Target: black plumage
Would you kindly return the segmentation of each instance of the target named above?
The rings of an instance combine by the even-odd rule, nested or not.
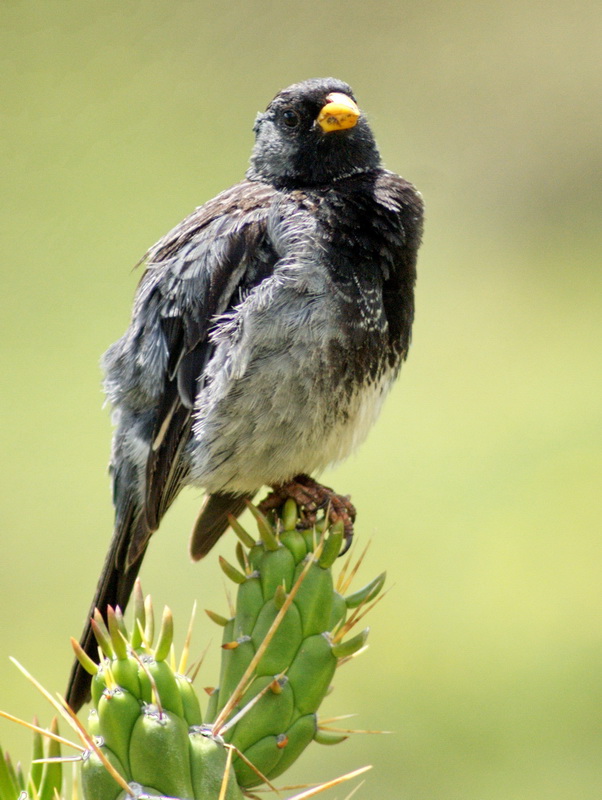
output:
[[[246,179],[196,210],[147,252],[129,329],[105,354],[106,390],[114,411],[115,432],[111,462],[116,516],[114,535],[93,603],[104,615],[107,605],[126,605],[150,537],[184,484],[202,486],[208,494],[190,539],[193,559],[204,556],[226,528],[228,513],[238,515],[263,484],[281,488],[300,475],[302,487],[316,487],[307,476],[344,457],[364,438],[409,348],[414,306],[415,263],[422,230],[422,202],[413,185],[383,168],[370,127],[357,108],[350,86],[334,79],[314,79],[282,90],[255,123],[256,141]],[[78,709],[89,695],[89,677],[76,663],[69,683],[68,702]],[[88,625],[81,640],[85,650],[94,656],[94,641]]]

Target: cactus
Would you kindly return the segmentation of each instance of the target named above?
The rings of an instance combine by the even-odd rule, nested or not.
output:
[[[274,527],[255,507],[250,507],[257,521],[260,539],[254,544],[237,523],[235,529],[240,539],[239,558],[244,572],[234,575],[234,566],[222,564],[223,571],[239,584],[235,615],[224,623],[222,661],[219,688],[213,692],[207,718],[236,749],[233,765],[240,786],[249,789],[263,782],[263,776],[271,780],[282,774],[318,734],[317,711],[328,690],[339,660],[362,648],[368,630],[347,645],[342,653],[339,633],[345,625],[348,605],[334,587],[331,568],[339,553],[343,539],[343,525],[334,525],[322,539],[315,531],[296,530],[297,506],[289,499]],[[375,594],[372,587],[365,596],[370,599]],[[236,689],[248,685],[245,691]]]
[[[350,578],[345,578],[349,560],[335,588],[331,571],[343,541],[342,526],[335,525],[325,532],[297,530],[298,508],[289,500],[280,515],[269,520],[251,505],[260,536],[256,542],[234,519],[232,525],[240,540],[237,551],[240,569],[220,558],[221,569],[238,587],[235,613],[230,619],[210,610],[208,616],[224,629],[219,685],[211,691],[204,722],[196,693],[186,673],[190,631],[177,667],[173,647],[173,621],[169,609],[164,611],[157,638],[151,597],[144,598],[138,582],[133,595],[134,623],[129,633],[119,608],[108,610],[106,623],[97,612],[92,625],[99,646],[100,664],[94,663],[72,639],[77,658],[92,675],[92,706],[87,719],[88,734],[82,734],[81,781],[84,800],[124,800],[125,796],[157,795],[198,800],[237,800],[250,789],[280,776],[312,741],[329,745],[348,737],[318,725],[317,712],[338,666],[364,647],[368,631],[345,638],[383,586],[384,575],[344,599]],[[57,762],[50,762],[31,785],[41,800],[52,800],[54,792],[47,774],[57,779]],[[5,790],[19,783],[0,764],[0,800],[9,800]]]
[[[0,748],[0,800],[15,800],[21,796],[26,796],[43,800],[54,800],[56,794],[60,792],[63,778],[62,769],[60,743],[66,741],[59,735],[58,720],[54,716],[47,730],[39,727],[36,718],[28,727],[33,730],[33,756],[30,774],[25,778],[20,763],[13,765],[11,757]],[[21,722],[7,714],[1,714],[9,719]],[[48,739],[46,748],[44,744],[44,737]]]

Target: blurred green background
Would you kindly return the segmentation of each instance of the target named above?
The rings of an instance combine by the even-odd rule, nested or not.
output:
[[[358,540],[374,540],[362,575],[388,570],[391,591],[372,616],[371,650],[339,674],[326,713],[358,712],[357,727],[393,730],[392,736],[357,737],[334,750],[313,745],[289,779],[324,779],[369,762],[376,767],[358,796],[426,800],[596,798],[602,795],[600,528],[602,312],[600,259],[602,194],[600,41],[602,6],[591,2],[498,0],[394,2],[348,0],[239,2],[5,0],[0,5],[2,273],[2,420],[0,648],[0,708],[29,717],[36,711],[47,721],[46,704],[7,661],[17,656],[49,689],[63,691],[71,659],[68,636],[79,635],[110,535],[112,518],[106,469],[111,429],[100,390],[99,355],[125,328],[138,275],[131,268],[146,249],[190,210],[243,176],[252,142],[252,119],[281,87],[306,77],[334,75],[350,82],[373,124],[386,164],[418,185],[427,206],[426,234],[419,262],[418,312],[411,355],[374,431],[356,456],[324,476],[359,506]],[[142,574],[144,589],[177,613],[181,639],[193,598],[222,613],[227,608],[215,554],[198,566],[187,559],[187,536],[202,494],[191,490],[181,496],[149,550]],[[18,757],[28,759],[29,735],[0,720],[0,741]],[[220,634],[205,618],[196,625],[197,652]],[[202,670],[200,686],[217,681],[215,652]],[[233,536],[219,548],[231,556]]]

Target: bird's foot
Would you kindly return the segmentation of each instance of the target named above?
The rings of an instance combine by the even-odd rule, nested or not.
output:
[[[272,487],[272,492],[257,506],[264,513],[281,508],[288,498],[293,498],[299,507],[302,527],[309,528],[316,524],[318,512],[323,509],[330,523],[343,521],[345,544],[341,555],[348,550],[353,537],[353,527],[356,515],[356,510],[348,496],[338,495],[334,490],[319,483],[310,477],[302,474],[297,476],[292,480],[284,484]]]

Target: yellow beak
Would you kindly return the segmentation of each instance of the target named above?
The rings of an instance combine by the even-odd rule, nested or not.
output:
[[[355,126],[361,114],[357,104],[346,94],[333,92],[326,97],[327,103],[321,110],[316,120],[324,132],[329,132],[351,128]]]

